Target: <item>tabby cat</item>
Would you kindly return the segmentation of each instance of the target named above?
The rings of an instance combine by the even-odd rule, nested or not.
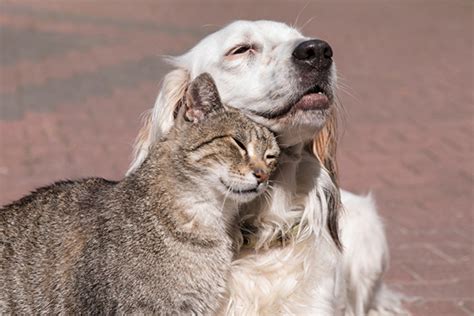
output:
[[[212,78],[204,73],[191,83],[185,100],[178,114],[177,123],[168,136],[153,147],[147,159],[137,171],[118,182],[97,178],[54,183],[0,209],[0,314],[136,314],[184,315],[191,314],[208,315],[217,311],[220,301],[225,295],[226,281],[234,251],[231,231],[237,226],[237,205],[251,200],[264,191],[270,174],[275,167],[279,153],[278,145],[270,131],[250,121],[237,111],[224,109]]]

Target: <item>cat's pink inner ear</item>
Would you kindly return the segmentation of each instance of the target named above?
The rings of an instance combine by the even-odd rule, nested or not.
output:
[[[186,111],[185,115],[187,120],[193,122],[193,123],[197,123],[201,121],[205,118],[205,114],[199,109],[195,108],[188,108]]]

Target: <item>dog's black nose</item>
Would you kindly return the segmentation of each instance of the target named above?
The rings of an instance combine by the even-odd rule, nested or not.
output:
[[[331,66],[333,53],[330,45],[326,42],[321,40],[313,39],[301,43],[294,49],[293,53],[293,57],[298,61],[308,63],[315,67],[325,69]]]

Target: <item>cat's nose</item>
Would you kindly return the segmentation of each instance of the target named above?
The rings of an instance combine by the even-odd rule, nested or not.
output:
[[[269,179],[267,178],[269,177],[268,174],[262,169],[258,168],[253,170],[253,174],[257,180],[258,183],[260,183],[264,182]]]

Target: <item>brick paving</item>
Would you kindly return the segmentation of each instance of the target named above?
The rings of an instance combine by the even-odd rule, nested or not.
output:
[[[117,179],[123,175],[130,160],[132,143],[140,125],[140,114],[153,105],[161,78],[170,68],[161,62],[161,56],[182,53],[206,34],[235,19],[270,19],[294,23],[299,12],[297,25],[304,26],[304,33],[328,40],[332,45],[341,78],[340,98],[346,109],[345,124],[339,155],[343,187],[358,192],[374,191],[387,228],[392,254],[390,270],[386,278],[389,284],[419,299],[407,305],[414,315],[447,316],[474,315],[473,176],[473,4],[469,1],[328,1],[160,1],[147,0],[127,1],[70,1],[0,0],[0,205],[14,200],[35,187],[60,179],[93,176]]]

